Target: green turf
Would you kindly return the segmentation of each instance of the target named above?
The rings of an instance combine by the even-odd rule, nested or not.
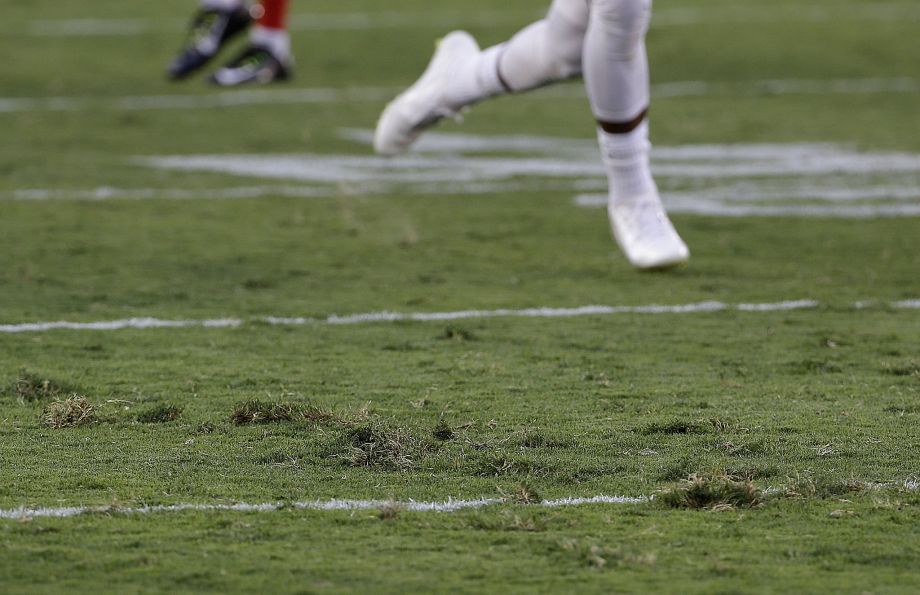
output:
[[[68,519],[0,520],[0,590],[7,592],[407,592],[916,592],[919,588],[918,493],[901,487],[920,473],[920,313],[886,304],[920,297],[918,218],[866,219],[674,217],[694,256],[688,268],[644,275],[630,269],[610,239],[603,211],[573,208],[570,191],[548,188],[471,196],[437,194],[363,195],[343,186],[334,198],[208,199],[211,191],[285,181],[151,169],[136,157],[204,153],[317,153],[366,155],[368,149],[339,137],[341,128],[371,128],[382,106],[376,99],[335,103],[256,105],[212,109],[124,110],[117,103],[127,96],[216,94],[196,80],[174,87],[161,79],[191,2],[39,1],[10,6],[0,33],[5,98],[81,98],[77,109],[0,112],[0,324],[62,320],[81,322],[151,316],[169,319],[240,318],[242,327],[0,334],[0,507],[113,506],[112,511]],[[915,37],[917,10],[910,2],[828,1],[800,14],[800,3],[739,1],[658,0],[656,10],[673,19],[691,9],[713,17],[695,26],[655,24],[649,46],[655,84],[700,80],[717,85],[709,96],[656,100],[653,139],[656,144],[833,142],[875,151],[920,151],[915,92],[769,95],[745,85],[763,79],[920,79]],[[362,31],[296,31],[297,78],[290,88],[400,88],[419,74],[435,38],[456,21],[486,43],[500,41],[540,10],[533,2],[323,1],[294,6],[298,14],[403,13],[408,21]],[[628,314],[564,319],[493,318],[447,322],[269,326],[263,316],[313,317],[382,311],[421,312],[552,306],[773,302],[818,299],[815,309],[767,313]],[[591,138],[593,129],[584,98],[538,93],[480,105],[455,132]],[[334,498],[434,501],[508,497],[501,506],[449,514],[404,511],[120,514],[117,508],[173,503],[286,502]],[[525,488],[531,500],[602,495],[649,496],[681,488],[691,475],[753,482],[759,505],[699,510],[668,509],[663,495],[648,503],[551,509],[513,502]],[[137,36],[36,36],[36,21],[83,18],[142,19],[150,28]],[[28,189],[79,190],[153,188],[153,199],[14,201],[11,193]],[[93,423],[75,428],[46,427],[51,404],[76,393],[94,406]],[[292,406],[295,419],[236,425],[231,416],[251,400]],[[156,197],[174,187],[202,194],[182,201]],[[902,11],[904,19],[871,18],[877,11]],[[747,23],[744,14],[773,16]]]

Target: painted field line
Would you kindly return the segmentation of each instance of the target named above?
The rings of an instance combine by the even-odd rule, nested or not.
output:
[[[782,216],[854,219],[920,217],[920,203],[884,204],[840,204],[836,202],[820,204],[782,204],[766,205],[744,204],[739,201],[734,203],[707,197],[705,192],[690,192],[668,191],[663,198],[667,211],[673,214],[688,214],[727,217],[775,217]],[[572,200],[576,206],[587,208],[606,208],[608,200],[607,194],[578,194]],[[868,200],[878,193],[868,190],[862,196],[859,189],[851,193],[859,199]],[[810,199],[814,195],[800,196],[790,194],[787,199]],[[746,198],[757,198],[757,192],[752,192]],[[919,200],[920,188],[913,192]]]
[[[288,20],[288,29],[292,31],[357,31],[416,28],[434,29],[478,26],[483,27],[525,24],[542,16],[540,11],[409,12],[401,11],[375,11],[371,12],[328,13],[300,13],[291,15]],[[170,33],[181,36],[188,24],[187,19],[121,18],[79,18],[75,19],[47,19],[31,21],[27,30],[29,35],[40,37],[118,37],[157,33]]]
[[[20,189],[7,192],[0,192],[0,200],[21,201],[72,200],[77,201],[137,200],[165,199],[174,200],[209,199],[247,199],[271,197],[306,198],[326,198],[340,195],[341,191],[313,186],[269,185],[245,186],[221,188],[155,188],[151,187],[123,188],[104,186],[88,189],[44,189],[40,188]],[[371,193],[370,189],[365,193]]]
[[[819,302],[809,300],[799,300],[767,304],[741,304],[733,306],[714,301],[683,305],[609,306],[586,306],[574,308],[540,308],[401,313],[387,311],[346,315],[332,315],[324,319],[316,318],[266,316],[256,320],[272,325],[295,326],[322,324],[334,326],[372,323],[409,321],[416,322],[450,321],[465,319],[509,317],[552,318],[626,314],[677,314],[724,311],[732,309],[743,312],[758,312],[781,311],[817,307]],[[194,320],[167,320],[145,317],[119,320],[84,322],[57,321],[10,324],[0,324],[0,333],[25,333],[58,330],[82,330],[105,331],[129,329],[143,330],[169,328],[232,328],[242,326],[246,321],[233,318]]]
[[[187,328],[235,328],[254,323],[282,326],[326,325],[337,326],[393,322],[438,322],[471,319],[510,318],[564,318],[632,314],[647,315],[707,313],[732,311],[746,313],[782,312],[817,308],[821,303],[815,300],[804,299],[767,303],[744,303],[731,305],[716,301],[677,305],[613,306],[586,306],[574,308],[539,308],[453,311],[447,312],[417,312],[411,313],[386,311],[347,315],[331,315],[325,318],[267,316],[246,321],[236,318],[190,320],[186,319],[168,320],[147,317],[104,321],[80,322],[59,321],[0,324],[0,333],[13,334],[68,330],[108,331],[130,329],[141,330]],[[861,301],[850,304],[854,310],[864,309],[874,304],[886,305],[895,309],[920,309],[920,299],[893,302]]]
[[[284,510],[343,511],[378,510],[386,508],[397,508],[402,511],[413,512],[436,512],[447,513],[507,504],[506,500],[494,498],[484,498],[471,500],[449,500],[440,502],[336,499],[311,501],[266,503],[200,504],[186,503],[123,508],[107,506],[22,508],[16,509],[0,509],[0,519],[17,520],[36,518],[64,518],[92,514],[125,515],[143,515],[186,511],[201,512],[223,511],[236,512],[274,512]],[[552,508],[592,505],[613,505],[638,504],[650,501],[647,497],[597,496],[585,498],[566,498],[544,501],[528,505]]]
[[[691,8],[662,9],[654,11],[651,25],[653,29],[704,25],[749,24],[852,22],[910,22],[920,19],[920,9],[912,2],[876,2],[869,5],[862,3],[839,3],[832,6],[812,5],[772,5],[768,7],[740,6],[729,4],[711,9]],[[399,28],[454,29],[460,27],[489,27],[515,25],[523,25],[542,16],[542,10],[532,11],[419,12],[387,11],[336,13],[298,13],[289,17],[289,29],[296,31],[361,31]],[[76,19],[47,19],[32,21],[27,30],[28,35],[43,37],[92,37],[131,36],[154,33],[181,33],[187,25],[186,19],[101,18],[80,18]]]
[[[384,102],[393,98],[403,87],[354,87],[344,88],[322,87],[286,89],[261,89],[228,91],[205,94],[181,94],[138,96],[116,96],[0,97],[0,113],[16,113],[38,111],[62,112],[106,109],[116,111],[231,108],[241,106],[267,105]],[[656,84],[651,87],[652,97],[659,99],[715,96],[836,95],[906,93],[920,93],[920,80],[907,77],[892,78],[868,78],[813,80],[805,79],[783,79],[736,82],[684,81]],[[583,87],[578,84],[566,84],[516,96],[520,99],[551,100],[585,97]]]
[[[118,320],[86,322],[76,322],[58,321],[0,325],[0,333],[15,333],[44,332],[54,330],[81,330],[104,331],[131,329],[189,328],[193,327],[212,328],[231,328],[241,326],[244,321],[237,319],[183,320],[166,320],[148,317]]]
[[[23,507],[12,509],[0,509],[0,520],[23,520],[37,518],[66,518],[92,514],[131,516],[184,512],[235,512],[252,513],[275,512],[286,510],[333,511],[359,511],[388,509],[395,508],[402,511],[448,513],[504,505],[557,508],[597,505],[636,505],[652,501],[655,496],[643,496],[637,497],[600,495],[592,497],[570,497],[547,500],[531,504],[516,504],[500,498],[460,499],[449,499],[445,501],[415,501],[337,499],[288,502],[252,503],[185,503],[131,507],[101,506],[49,507]],[[873,490],[894,489],[908,491],[920,491],[920,483],[915,478],[897,482],[869,483]],[[773,493],[777,490],[766,489],[766,493]]]

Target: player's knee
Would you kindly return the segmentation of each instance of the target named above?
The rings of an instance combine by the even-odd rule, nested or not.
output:
[[[547,46],[551,48],[553,65],[558,79],[570,78],[579,75],[582,71],[582,64],[583,50],[587,23],[572,21],[562,18],[557,18],[548,20],[547,37]]]
[[[641,47],[650,21],[652,0],[591,0],[591,18],[610,38],[618,56],[626,60],[631,59]]]
[[[599,19],[602,24],[614,27],[627,34],[642,33],[647,29],[651,13],[651,0],[591,0],[591,18]]]
[[[554,55],[554,67],[556,78],[563,80],[577,76],[582,72],[582,49],[580,45],[576,47],[563,48]]]

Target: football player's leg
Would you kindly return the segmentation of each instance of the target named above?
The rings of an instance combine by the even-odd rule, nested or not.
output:
[[[258,45],[266,47],[278,58],[284,61],[289,61],[291,55],[289,34],[287,30],[288,0],[261,0],[261,12],[258,16],[255,26],[250,30],[250,39],[253,45]]]
[[[494,67],[506,89],[512,92],[521,92],[577,76],[582,72],[583,47],[589,20],[588,0],[554,0],[546,17],[522,30],[505,43],[486,51],[495,51]]]
[[[213,75],[212,81],[222,86],[232,86],[247,83],[266,83],[289,78],[292,61],[289,36],[287,24],[288,0],[264,0],[252,9],[257,21],[250,31],[250,44],[243,52]]]
[[[588,21],[587,0],[554,0],[546,18],[527,27],[507,42],[482,50],[467,32],[454,31],[442,39],[428,67],[419,80],[387,106],[380,118],[375,135],[375,149],[381,154],[395,154],[407,149],[424,130],[446,116],[452,116],[464,108],[490,97],[509,92],[523,91],[577,75],[581,71],[582,47]]]
[[[167,69],[170,78],[178,80],[186,77],[199,69],[212,59],[231,38],[248,27],[251,21],[250,13],[242,0],[201,0],[197,11],[194,16],[185,41],[179,53]]]
[[[598,124],[598,137],[609,181],[608,211],[614,235],[632,264],[639,268],[662,268],[686,262],[690,252],[671,224],[662,206],[650,167],[650,144],[648,140],[649,72],[644,40],[651,14],[651,0],[591,0],[590,20],[584,46],[584,77],[593,112]]]

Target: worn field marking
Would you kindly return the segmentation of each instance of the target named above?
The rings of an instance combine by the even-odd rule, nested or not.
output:
[[[871,4],[859,3],[843,3],[802,6],[798,5],[744,6],[729,4],[708,9],[696,8],[675,8],[654,10],[652,28],[665,28],[735,24],[770,24],[792,22],[824,23],[829,22],[911,22],[920,19],[920,7],[911,2],[876,2]],[[544,6],[532,11],[417,12],[393,11],[337,13],[301,13],[290,16],[289,29],[297,31],[356,31],[398,28],[454,29],[460,26],[494,27],[499,26],[523,25],[542,16]],[[95,18],[33,20],[26,30],[29,35],[44,37],[86,37],[131,36],[156,33],[180,33],[188,23],[183,19]]]
[[[525,24],[531,19],[541,18],[541,11],[408,12],[399,11],[382,11],[376,12],[326,13],[302,13],[291,15],[288,21],[288,29],[294,31],[359,31],[400,28],[453,29],[459,25],[484,27]],[[82,18],[78,19],[47,19],[32,21],[27,29],[28,35],[43,37],[114,37],[166,33],[181,35],[188,23],[188,19],[102,18]]]
[[[670,213],[709,215],[723,217],[753,217],[776,216],[821,217],[832,216],[838,218],[860,219],[881,218],[912,217],[920,216],[920,189],[913,191],[911,199],[918,202],[910,204],[866,205],[835,205],[831,207],[818,204],[806,205],[770,205],[762,206],[739,204],[726,204],[712,199],[703,192],[668,192],[665,203]],[[576,206],[588,208],[606,208],[608,199],[606,194],[595,193],[576,195],[573,200]],[[791,194],[783,197],[790,200],[800,198],[809,199],[814,195],[801,195]],[[757,197],[756,191],[746,196],[748,198]]]
[[[500,498],[460,499],[450,499],[441,502],[339,499],[287,502],[257,503],[215,503],[211,504],[187,503],[133,507],[99,506],[65,507],[22,507],[14,509],[0,509],[0,519],[13,520],[25,520],[35,518],[65,518],[91,514],[127,516],[182,512],[232,512],[255,513],[289,510],[334,511],[356,511],[390,509],[394,508],[408,512],[431,512],[448,513],[504,505],[555,508],[595,505],[636,505],[652,501],[655,496],[641,496],[637,497],[600,495],[592,497],[571,497],[547,500],[531,504],[516,504]],[[903,481],[880,483],[868,483],[872,490],[895,489],[907,491],[917,491],[920,487],[920,482],[912,478]],[[768,489],[764,491],[770,493],[776,491]]]
[[[20,520],[40,517],[65,518],[89,514],[136,515],[189,511],[198,512],[224,511],[241,512],[271,512],[287,510],[344,511],[377,510],[394,507],[406,512],[440,512],[445,513],[508,504],[507,500],[492,498],[469,500],[448,500],[441,502],[336,499],[325,500],[252,504],[246,503],[220,504],[198,504],[186,503],[123,508],[107,506],[73,507],[53,507],[9,509],[0,509],[0,519]],[[608,496],[596,496],[585,498],[566,498],[539,502],[528,506],[554,508],[589,505],[636,504],[647,502],[650,498],[642,497]]]
[[[264,105],[384,102],[393,98],[403,87],[354,87],[336,88],[330,87],[238,90],[201,94],[182,94],[135,96],[116,96],[0,97],[0,113],[15,113],[41,111],[57,112],[102,110],[123,111],[213,109]],[[908,77],[811,80],[804,79],[774,79],[739,82],[697,81],[678,81],[653,85],[651,91],[654,99],[717,96],[832,95],[896,94],[920,92],[920,80]],[[585,95],[581,84],[565,84],[517,96],[519,100],[551,100],[581,98]]]
[[[202,171],[273,180],[294,180],[323,188],[333,197],[346,191],[360,195],[469,194],[512,192],[574,192],[576,206],[597,207],[606,205],[606,180],[594,141],[522,135],[492,136],[432,132],[422,137],[410,154],[394,159],[365,155],[282,154],[278,155],[181,155],[138,158],[138,163],[157,168],[194,172]],[[803,143],[663,146],[653,149],[653,169],[669,212],[729,216],[775,216],[780,215],[860,218],[920,216],[920,154],[901,152],[865,152],[834,144]],[[372,130],[342,129],[339,136],[368,146],[372,141]]]
[[[395,322],[433,322],[472,319],[507,318],[568,318],[588,316],[606,316],[630,314],[647,315],[709,313],[725,312],[762,313],[815,309],[821,305],[819,301],[803,299],[768,303],[744,303],[731,305],[716,301],[679,305],[607,306],[596,305],[573,308],[539,308],[453,311],[447,312],[394,312],[386,311],[346,315],[331,315],[325,318],[265,316],[246,320],[235,318],[193,320],[189,319],[167,320],[149,317],[102,321],[80,322],[61,321],[0,324],[0,333],[12,334],[44,332],[57,330],[96,331],[202,328],[212,329],[233,328],[254,324],[265,324],[283,326],[329,325],[334,326]],[[920,298],[893,302],[870,300],[856,302],[850,305],[855,311],[878,305],[900,310],[920,309]]]
[[[174,200],[209,199],[224,199],[229,200],[271,197],[314,198],[324,198],[332,196],[328,189],[312,186],[267,185],[240,186],[221,188],[123,188],[104,186],[91,189],[70,190],[64,189],[23,189],[0,193],[0,200],[23,201],[69,200],[78,201],[136,200],[165,199]]]
[[[372,156],[369,149],[360,148],[358,154],[250,154],[176,155],[137,157],[132,161],[148,167],[193,172],[205,171],[278,182],[273,184],[218,188],[100,188],[80,190],[24,189],[0,192],[0,201],[8,200],[211,199],[235,199],[268,197],[315,198],[349,195],[367,196],[408,195],[441,196],[533,192],[572,193],[577,207],[603,207],[606,203],[606,180],[594,140],[520,135],[489,136],[431,132],[421,139],[410,154],[395,159]],[[803,216],[860,218],[920,216],[920,154],[901,152],[869,152],[832,144],[754,144],[658,146],[653,149],[653,169],[669,212],[725,216]],[[373,132],[361,129],[341,129],[338,136],[365,146],[371,144]]]

